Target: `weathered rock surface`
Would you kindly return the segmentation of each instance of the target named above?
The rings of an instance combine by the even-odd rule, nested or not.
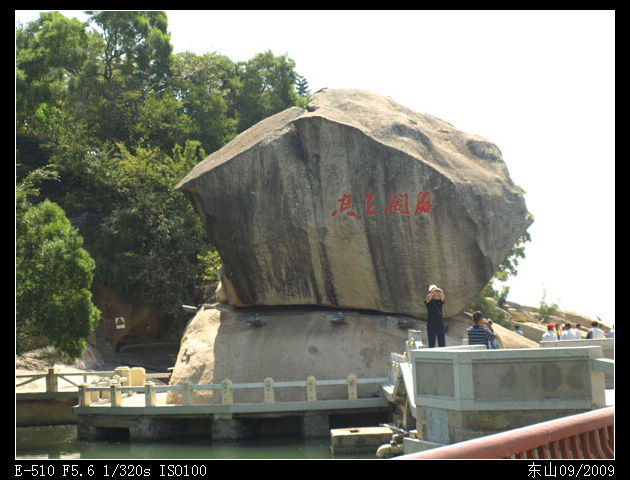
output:
[[[278,305],[315,305],[396,313],[426,318],[424,299],[429,284],[440,284],[446,292],[445,317],[456,315],[477,295],[532,221],[520,190],[512,183],[498,147],[483,138],[462,132],[442,120],[410,110],[385,97],[358,90],[325,90],[315,94],[306,110],[295,106],[259,122],[193,168],[176,187],[187,193],[204,222],[211,242],[216,246],[225,267],[216,300],[235,306]]]
[[[101,312],[101,319],[95,330],[95,334],[104,338],[111,347],[117,348],[125,344],[151,341],[159,338],[163,334],[164,314],[150,308],[137,303],[130,299],[126,299],[111,289],[100,284],[93,284],[94,302]],[[118,323],[121,318],[123,323]]]

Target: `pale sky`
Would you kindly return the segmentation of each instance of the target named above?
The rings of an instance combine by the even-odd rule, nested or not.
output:
[[[510,280],[509,300],[538,307],[545,288],[547,303],[556,302],[562,309],[600,317],[605,324],[614,325],[615,313],[615,11],[178,11],[166,10],[174,53],[188,50],[200,54],[216,51],[234,61],[247,60],[269,49],[276,55],[286,54],[296,63],[295,71],[306,78],[312,93],[322,88],[358,88],[389,96],[408,108],[440,118],[460,130],[484,137],[499,146],[513,182],[525,189],[526,206],[536,219],[529,229],[532,239],[518,268],[518,275]],[[24,22],[38,18],[38,11],[16,11],[16,18]],[[66,17],[87,18],[78,11],[61,11]]]

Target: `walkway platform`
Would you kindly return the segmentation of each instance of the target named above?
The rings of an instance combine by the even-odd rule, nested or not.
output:
[[[308,438],[328,436],[332,424],[354,416],[354,421],[363,418],[366,425],[390,420],[393,407],[382,395],[358,397],[356,388],[360,384],[376,384],[375,392],[387,378],[376,378],[358,379],[352,374],[345,379],[333,380],[316,380],[311,376],[305,381],[274,382],[270,377],[259,383],[232,384],[229,380],[213,385],[196,385],[186,382],[182,385],[92,386],[82,385],[79,390],[79,404],[71,410],[78,419],[78,431],[80,439],[99,439],[121,430],[126,431],[130,440],[156,440],[178,436],[195,436],[210,437],[214,440],[233,440],[261,436],[261,432],[292,434],[299,433]],[[317,399],[316,386],[330,386],[347,387],[347,398]],[[261,403],[238,403],[233,401],[233,390],[254,389],[260,391]],[[304,388],[304,400],[275,402],[277,389]],[[218,390],[212,398],[215,403],[198,403],[209,396],[200,396],[195,400],[194,391]],[[177,392],[172,398],[181,398],[180,403],[169,403],[168,392]]]

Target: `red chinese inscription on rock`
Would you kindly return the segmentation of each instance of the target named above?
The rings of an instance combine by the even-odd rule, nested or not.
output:
[[[410,216],[411,212],[409,208],[409,195],[406,193],[397,194],[390,192],[386,207],[383,212],[388,215],[400,214]],[[413,215],[414,217],[420,214],[428,214],[434,206],[429,199],[430,191],[420,191],[417,195],[415,209]],[[332,212],[332,216],[345,212],[347,216],[356,217],[357,215],[352,206],[352,195],[344,193],[342,197],[337,200],[339,207]],[[365,204],[364,216],[374,216],[377,212],[377,207],[374,198],[376,194],[372,193],[364,196]]]

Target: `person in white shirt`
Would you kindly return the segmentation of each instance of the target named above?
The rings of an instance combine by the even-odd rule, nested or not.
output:
[[[560,340],[573,340],[578,338],[575,333],[576,333],[572,328],[570,323],[565,323],[564,328],[560,337]]]
[[[605,334],[602,330],[598,328],[599,324],[599,322],[595,321],[592,322],[592,327],[587,334],[586,338],[593,339],[600,339],[607,338]]]
[[[609,332],[609,338],[614,338],[614,324],[613,326]]]
[[[554,331],[554,324],[550,323],[548,324],[547,325],[547,330],[542,336],[542,340],[540,341],[556,341],[559,339],[558,338]]]

